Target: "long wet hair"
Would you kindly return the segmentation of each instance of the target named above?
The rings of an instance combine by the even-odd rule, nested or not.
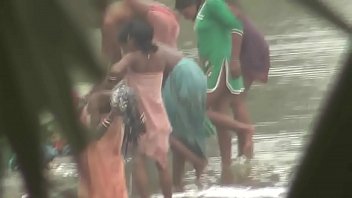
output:
[[[137,18],[130,21],[123,25],[118,35],[118,38],[119,42],[123,43],[127,43],[129,39],[133,39],[137,48],[143,52],[143,53],[148,54],[156,52],[158,48],[153,42],[154,31],[152,26],[150,25],[146,22],[140,19],[137,19]]]

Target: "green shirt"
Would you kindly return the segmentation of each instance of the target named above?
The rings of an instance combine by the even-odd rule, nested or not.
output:
[[[200,58],[204,60],[209,60],[214,66],[218,66],[218,64],[222,64],[222,60],[231,58],[232,42],[232,33],[237,33],[242,35],[243,31],[242,23],[235,17],[228,6],[224,0],[206,0],[200,9],[196,18],[195,25],[195,30],[198,40],[197,44]]]

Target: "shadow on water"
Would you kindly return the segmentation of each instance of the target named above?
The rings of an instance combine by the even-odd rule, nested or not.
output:
[[[215,137],[210,139],[208,146],[209,165],[206,169],[206,173],[202,179],[204,190],[198,190],[194,182],[194,172],[190,170],[185,173],[186,192],[182,194],[177,194],[173,197],[204,197],[279,198],[284,196],[290,177],[301,156],[305,143],[309,137],[309,131],[316,115],[319,111],[319,106],[339,70],[339,62],[346,45],[346,38],[332,27],[318,18],[307,13],[300,7],[281,0],[267,0],[263,1],[250,0],[242,2],[245,10],[255,23],[264,33],[270,45],[272,66],[269,81],[266,85],[254,85],[248,96],[248,100],[253,122],[256,126],[255,145],[255,158],[252,163],[253,169],[248,182],[242,186],[237,186],[229,188],[221,188],[216,185],[220,175],[220,160]],[[54,180],[67,181],[71,184],[61,188],[73,188],[76,178],[75,165],[68,160],[58,160],[53,166],[52,172]],[[197,53],[195,43],[192,24],[182,21],[182,26],[185,31],[181,34],[181,46],[185,54],[190,57],[196,57]],[[348,0],[334,1],[334,6],[345,13],[352,8],[352,4],[347,4]],[[154,179],[152,183],[153,188],[157,193],[157,176],[155,170],[149,170],[150,174]],[[236,157],[237,141],[234,137],[232,155]],[[5,181],[5,185],[12,186],[11,179],[17,176],[13,175]],[[130,184],[130,170],[127,169],[126,176]],[[352,19],[352,14],[346,16]]]

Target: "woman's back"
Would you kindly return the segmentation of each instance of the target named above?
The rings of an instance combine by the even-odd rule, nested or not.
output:
[[[133,72],[138,73],[156,73],[163,72],[167,64],[166,60],[162,57],[162,54],[160,50],[155,51],[157,52],[146,54],[140,51],[133,52],[128,55],[129,56],[133,56],[131,61],[131,65],[130,68]]]

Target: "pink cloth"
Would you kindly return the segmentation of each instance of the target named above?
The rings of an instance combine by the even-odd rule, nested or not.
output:
[[[127,75],[127,82],[130,87],[135,91],[138,97],[139,107],[145,116],[146,133],[141,136],[139,140],[139,147],[141,152],[145,154],[149,157],[157,161],[162,167],[166,167],[167,163],[167,155],[169,147],[169,136],[172,130],[162,98],[161,91],[162,85],[163,73],[152,73],[144,74],[136,73],[129,71]]]
[[[172,10],[165,6],[160,4],[155,4],[151,6],[147,16],[149,23],[153,26],[154,30],[154,39],[158,42],[168,45],[171,47],[177,48],[177,42],[180,30],[180,27],[176,16],[173,12]]]
[[[147,17],[148,22],[153,26],[154,30],[154,37],[155,41],[162,43],[171,47],[177,48],[177,41],[180,31],[180,27],[176,15],[167,7],[161,4],[157,3],[153,3],[150,7]],[[111,63],[117,62],[120,58],[120,47],[116,36],[120,27],[119,21],[122,20],[120,15],[116,14],[115,18],[111,19],[108,16],[108,14],[106,14],[103,25],[101,29],[102,33],[102,50],[104,55],[108,58]],[[120,12],[118,10],[110,12]],[[113,9],[118,9],[117,7]]]
[[[80,158],[80,167],[84,173],[80,177],[79,194],[78,198],[127,198],[128,196],[125,180],[124,163],[123,158],[121,155],[121,147],[123,136],[123,124],[121,118],[116,118],[111,125],[108,130],[100,140],[90,143],[86,149],[82,154]],[[84,119],[90,115],[84,110],[82,113],[82,120],[84,124],[89,125],[89,119]]]

